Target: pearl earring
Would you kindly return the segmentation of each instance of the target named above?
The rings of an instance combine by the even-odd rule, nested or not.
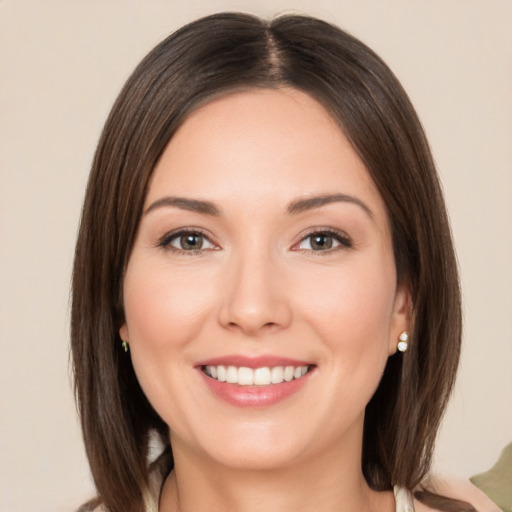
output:
[[[408,342],[409,336],[407,332],[408,331],[404,331],[399,335],[398,339],[397,350],[403,353],[407,350],[408,346]]]
[[[128,352],[128,342],[125,340],[122,341],[122,346],[125,352]]]

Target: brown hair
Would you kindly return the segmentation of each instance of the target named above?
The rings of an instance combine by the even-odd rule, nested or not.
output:
[[[370,486],[377,490],[390,489],[393,483],[414,490],[425,480],[429,470],[436,433],[455,379],[461,340],[461,313],[457,267],[442,193],[425,135],[410,101],[395,76],[372,50],[334,25],[306,16],[280,16],[268,22],[246,14],[226,13],[205,17],[178,30],[152,50],[138,66],[118,96],[102,133],[92,167],[85,198],[74,263],[71,332],[76,394],[87,453],[99,496],[110,512],[139,512],[148,479],[147,457],[149,432],[157,431],[168,444],[167,428],[146,399],[138,383],[129,359],[122,351],[118,330],[123,321],[122,287],[123,273],[131,252],[151,174],[162,151],[186,116],[203,101],[237,90],[290,87],[305,91],[322,103],[350,140],[377,186],[386,205],[391,224],[398,280],[408,283],[412,294],[413,314],[408,353],[390,356],[382,381],[366,410],[363,447],[362,469]],[[424,490],[418,497],[433,504],[434,495]],[[436,500],[440,509],[450,500]],[[461,503],[458,510],[474,510]]]

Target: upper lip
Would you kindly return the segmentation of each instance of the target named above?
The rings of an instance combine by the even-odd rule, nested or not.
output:
[[[241,355],[226,355],[201,361],[197,363],[197,367],[212,366],[217,366],[221,365],[225,366],[246,367],[254,369],[257,368],[283,366],[292,366],[296,367],[301,366],[308,366],[313,364],[307,361],[272,355],[264,355],[252,357]]]

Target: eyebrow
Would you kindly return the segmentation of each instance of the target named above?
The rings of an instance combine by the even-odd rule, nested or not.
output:
[[[216,216],[220,216],[221,213],[219,208],[213,203],[209,201],[179,197],[166,196],[152,203],[143,214],[147,214],[153,210],[162,207],[174,207],[194,212],[205,215]]]
[[[335,194],[322,195],[304,198],[300,198],[295,200],[290,203],[287,209],[289,214],[297,214],[314,209],[319,208],[325,205],[337,202],[349,203],[357,205],[365,211],[372,220],[374,215],[370,208],[362,201],[356,197],[350,195],[337,193]]]
[[[355,204],[364,210],[370,218],[374,218],[373,212],[365,203],[356,197],[345,194],[336,193],[338,194],[332,194],[315,196],[293,200],[287,207],[287,213],[291,215],[295,215],[327,205],[332,203],[339,202]],[[166,196],[155,201],[145,210],[144,215],[158,208],[165,207],[173,207],[211,216],[220,216],[221,212],[220,208],[210,201],[180,197]]]

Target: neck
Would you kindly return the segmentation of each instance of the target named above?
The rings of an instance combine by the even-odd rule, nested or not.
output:
[[[204,512],[212,510],[220,512],[262,512],[281,512],[291,510],[306,512],[328,511],[337,512],[389,512],[394,511],[394,499],[391,492],[379,493],[369,488],[361,471],[360,459],[361,449],[352,449],[342,452],[330,449],[321,455],[317,453],[314,460],[302,460],[288,466],[270,469],[234,468],[216,464],[195,453],[191,453],[173,444],[175,467],[165,482],[160,501],[160,512]]]

